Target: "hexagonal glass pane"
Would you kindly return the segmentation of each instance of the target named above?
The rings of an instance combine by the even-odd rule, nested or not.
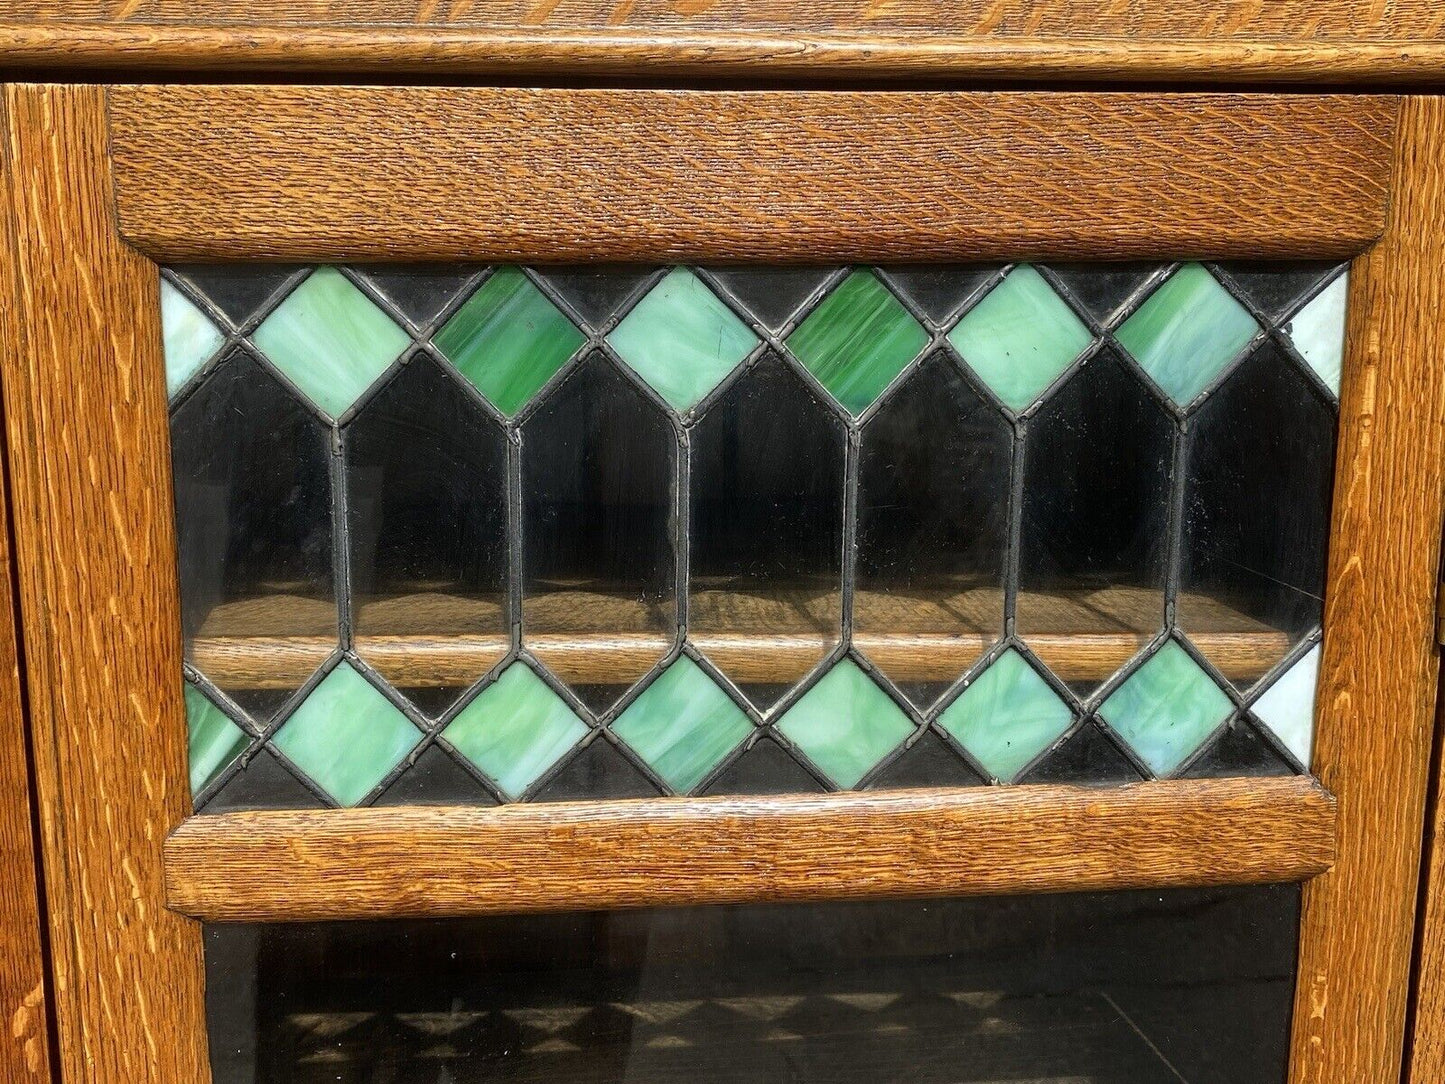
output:
[[[921,706],[930,703],[974,664],[1004,632],[1004,583],[1013,438],[1007,420],[963,376],[942,352],[924,362],[863,427],[858,472],[857,554],[853,644]]]
[[[342,431],[346,478],[353,646],[361,657],[426,711],[435,715],[503,658],[512,644],[508,593],[507,442],[503,430],[457,379],[424,354],[418,354],[374,396]],[[432,649],[419,658],[412,644],[431,643]]]
[[[522,643],[597,710],[603,710],[660,661],[677,638],[675,528],[676,439],[671,424],[607,358],[595,353],[546,398],[521,428],[521,484],[524,538]]]
[[[328,659],[338,646],[338,615],[333,585],[331,456],[328,430],[248,352],[238,348],[220,362],[175,408],[170,426],[186,660],[263,722]]]
[[[689,638],[760,706],[765,707],[813,669],[841,639],[841,572],[845,491],[846,433],[841,421],[776,356],[767,356],[735,382],[691,430],[690,509],[691,520]]]

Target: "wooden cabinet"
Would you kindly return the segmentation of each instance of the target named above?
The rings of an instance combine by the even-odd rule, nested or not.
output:
[[[227,980],[202,925],[446,918],[1302,883],[1288,1080],[1394,1081],[1408,1059],[1408,1015],[1435,719],[1437,581],[1445,474],[1440,319],[1445,108],[1388,83],[1428,79],[1445,63],[1445,25],[1423,2],[1376,19],[1348,4],[1141,5],[1117,14],[1026,4],[1028,15],[922,5],[789,4],[762,15],[734,5],[541,5],[541,10],[268,12],[261,24],[220,0],[177,12],[143,3],[118,18],[81,4],[63,20],[0,14],[0,50],[16,68],[4,89],[6,257],[1,263],[6,463],[24,701],[12,688],[0,759],[6,771],[6,954],[1,971],[14,1037],[0,1046],[13,1079],[193,1081],[209,1079],[206,956],[213,998]],[[881,406],[933,360],[986,419],[951,446],[961,462],[895,451],[928,444],[921,421],[888,444]],[[368,587],[387,544],[425,554],[437,530],[396,542],[406,507],[443,502],[457,542],[448,567]],[[640,795],[582,788],[541,800],[574,749],[601,749],[644,782]],[[943,480],[931,500],[956,500],[947,533],[926,534],[868,469]],[[246,590],[229,591],[236,481],[269,470],[264,491],[291,503],[251,507]],[[776,537],[761,547],[704,523],[760,515],[733,498],[739,461],[767,490]],[[612,489],[549,482],[527,449],[580,440]],[[463,463],[466,497],[408,497],[387,503],[366,485],[410,460],[423,484]],[[1034,771],[1075,738],[1096,735],[1123,766],[1123,776]],[[299,798],[219,800],[254,764],[272,765]],[[485,697],[547,705],[511,753]],[[433,750],[471,800],[398,785]],[[715,785],[758,746],[788,767],[768,783]],[[776,374],[706,458],[730,389]],[[420,390],[379,424],[366,461],[360,431],[405,370]],[[779,618],[785,576],[821,582],[805,623]],[[986,554],[945,597],[910,577],[929,546],[932,576]],[[224,366],[251,366],[273,407],[215,388]],[[1098,377],[1065,419],[1087,438],[1048,437],[1060,390]],[[636,471],[596,442],[645,440],[666,471]],[[1117,541],[1063,528],[1106,507],[1131,520]],[[888,773],[906,752],[942,749],[952,775]],[[744,448],[737,434],[800,401],[798,423]],[[417,401],[469,435],[429,445]],[[275,542],[313,494],[320,533]],[[1265,699],[1292,674],[1314,716]],[[1060,533],[1065,558],[1029,556],[1030,531]],[[965,473],[992,481],[982,497],[935,496]],[[587,414],[614,383],[629,404],[609,422]],[[980,90],[985,79],[1100,85]],[[1435,1029],[1425,992],[1411,1022],[1418,1035]],[[216,436],[252,442],[217,466]],[[1208,751],[1237,736],[1263,759]],[[612,959],[629,958],[625,932],[604,937]],[[1289,90],[1232,91],[1226,84],[1290,82]],[[43,946],[49,1003],[35,995]]]

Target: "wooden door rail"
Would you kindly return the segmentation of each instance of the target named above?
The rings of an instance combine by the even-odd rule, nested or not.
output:
[[[166,898],[171,908],[206,921],[277,921],[442,916],[676,905],[1153,888],[1296,881],[1327,871],[1335,857],[1335,802],[1309,778],[1161,781],[1105,789],[1050,785],[795,796],[658,799],[533,805],[240,812],[190,818],[165,843]]]
[[[1397,101],[1389,97],[1305,95],[772,92],[482,88],[167,86],[112,86],[109,96],[117,219],[122,236],[156,260],[459,260],[826,263],[1003,259],[1340,258],[1361,252],[1383,229]]]

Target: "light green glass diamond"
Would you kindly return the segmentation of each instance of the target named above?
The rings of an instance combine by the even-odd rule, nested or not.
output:
[[[692,272],[682,267],[673,269],[641,299],[606,340],[627,364],[677,410],[689,410],[722,381],[758,344],[757,336]]]
[[[1019,412],[1032,403],[1088,346],[1093,339],[1087,327],[1033,267],[1025,265],[1015,268],[960,320],[948,337],[970,368],[1012,409]]]
[[[1181,646],[1171,640],[1105,700],[1098,712],[1156,775],[1167,775],[1183,763],[1232,712],[1232,702]]]
[[[347,662],[339,664],[307,697],[275,735],[272,743],[341,805],[354,805],[369,794],[421,740],[421,734],[405,716]]]
[[[162,279],[160,288],[164,354],[168,395],[172,395],[207,361],[215,354],[224,341],[224,335],[199,307],[168,281]]]
[[[1301,355],[1336,397],[1339,391],[1343,358],[1348,287],[1348,274],[1343,274],[1329,285],[1290,320],[1284,331]]]
[[[1010,781],[1047,746],[1066,731],[1072,720],[1071,710],[1017,651],[1008,649],[980,675],[940,716],[939,723],[955,738],[997,779]]]
[[[691,659],[683,655],[646,688],[614,723],[611,731],[631,748],[676,792],[689,793],[753,729],[750,720],[725,692]]]
[[[459,372],[505,415],[514,415],[561,367],[585,341],[585,337],[518,267],[504,267],[497,269],[448,321],[434,339],[436,345],[453,363]]]
[[[508,798],[517,798],[587,734],[588,728],[572,709],[525,664],[518,662],[508,667],[491,686],[478,695],[443,732],[443,736],[464,756],[494,780]]]
[[[251,338],[257,347],[320,408],[334,418],[345,412],[407,347],[411,340],[407,333],[338,270],[324,266],[311,274],[261,323]]]
[[[787,339],[787,346],[841,405],[855,415],[865,411],[928,343],[928,333],[876,276],[866,270],[855,270],[836,286]]]
[[[846,658],[837,664],[784,715],[776,728],[803,751],[813,763],[841,788],[852,788],[893,749],[914,731],[912,723],[894,701],[853,661]]]
[[[1240,354],[1259,329],[1251,314],[1201,265],[1189,263],[1172,274],[1117,331],[1118,340],[1163,391],[1181,406],[1189,404]]]
[[[249,744],[249,736],[238,726],[211,700],[191,684],[186,683],[184,693],[188,727],[189,777],[193,797],[205,789],[237,759]]]

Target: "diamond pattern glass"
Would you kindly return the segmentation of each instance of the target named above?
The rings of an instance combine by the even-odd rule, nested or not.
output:
[[[757,337],[700,278],[686,268],[673,269],[638,302],[606,339],[619,356],[673,408],[688,411],[714,389],[757,345]]]
[[[355,805],[368,795],[421,742],[421,732],[365,678],[345,661],[329,673],[306,697],[277,732],[271,743],[340,805]]]
[[[1258,324],[1243,305],[1203,266],[1189,263],[1172,274],[1119,328],[1117,338],[1161,389],[1179,406],[1187,406],[1233,362],[1258,331]]]
[[[491,267],[465,264],[345,268],[193,266],[162,269],[187,685],[199,811],[348,804],[464,804],[1064,782],[1111,786],[1158,776],[1248,776],[1308,771],[1346,296],[1345,268],[1326,264],[926,265],[886,268]]]
[[[913,724],[895,702],[851,659],[843,659],[784,714],[776,729],[799,747],[818,768],[841,787],[852,788],[913,731]]]
[[[1231,701],[1182,646],[1171,639],[1102,703],[1098,713],[1156,775],[1168,775],[1201,746],[1205,739],[1226,720],[1232,710]]]
[[[344,414],[411,342],[400,326],[337,269],[323,267],[310,274],[260,325],[251,337],[261,352],[317,406],[334,418]]]
[[[1251,711],[1279,740],[1300,765],[1308,769],[1311,762],[1315,698],[1322,648],[1315,646],[1283,673],[1252,705]]]
[[[1072,720],[1072,710],[1016,650],[1009,648],[984,670],[940,716],[939,722],[993,777],[1007,782],[1016,777],[1025,766],[1067,730]]]
[[[445,324],[435,337],[435,344],[452,362],[458,371],[504,414],[511,416],[527,403],[586,341],[582,333],[517,267],[503,267],[490,276]]]
[[[193,685],[187,682],[184,692],[187,718],[190,782],[193,797],[201,793],[234,763],[249,744],[249,736],[226,715],[213,701]]]
[[[1284,329],[1284,334],[1334,396],[1338,397],[1343,357],[1348,277],[1347,272],[1336,278],[1292,317]]]
[[[959,321],[948,337],[968,365],[1007,406],[1018,412],[1030,405],[1093,341],[1088,329],[1037,270],[1026,265],[1014,269]]]
[[[566,702],[525,664],[516,661],[470,702],[443,732],[443,737],[467,759],[490,777],[507,798],[516,799],[553,766],[587,734],[588,728]]]
[[[855,270],[838,283],[787,339],[789,349],[845,409],[856,415],[863,413],[928,343],[928,333],[878,278],[869,271]]]
[[[689,793],[753,728],[747,716],[701,667],[684,655],[668,666],[622,713],[612,727],[613,733],[642,758],[676,793]]]
[[[224,341],[225,335],[208,316],[167,279],[161,279],[161,314],[168,395],[173,395],[209,360],[217,353]]]

